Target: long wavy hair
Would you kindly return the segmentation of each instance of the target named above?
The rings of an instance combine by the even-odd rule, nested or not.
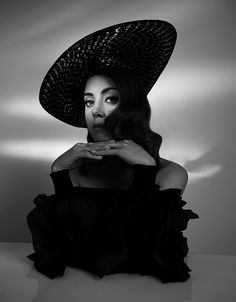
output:
[[[127,69],[107,66],[107,67],[101,69],[97,69],[89,76],[98,75],[108,76],[115,84],[120,94],[120,101],[117,107],[105,118],[104,125],[105,129],[109,132],[113,139],[119,141],[119,140],[130,139],[144,148],[155,160],[158,167],[160,164],[159,150],[162,142],[162,137],[157,133],[151,130],[150,126],[151,108],[141,82],[133,71]],[[87,142],[94,142],[93,137],[88,130],[87,138]]]

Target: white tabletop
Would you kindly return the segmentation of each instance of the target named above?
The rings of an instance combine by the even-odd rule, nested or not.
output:
[[[25,256],[33,252],[31,243],[0,243],[0,302],[26,302],[30,301],[51,302],[66,302],[78,302],[105,301],[114,302],[118,301],[153,302],[181,302],[185,301],[208,302],[236,302],[236,256],[230,255],[218,255],[190,254],[186,257],[186,262],[192,270],[190,279],[185,282],[180,282],[163,284],[153,276],[142,276],[135,274],[128,274],[124,273],[105,276],[101,279],[83,270],[67,267],[64,276],[52,280],[41,274],[36,271],[33,266],[33,262]]]

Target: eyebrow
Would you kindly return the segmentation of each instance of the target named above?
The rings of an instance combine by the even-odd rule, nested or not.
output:
[[[117,90],[117,88],[115,87],[108,87],[104,89],[100,92],[103,94],[111,90]],[[93,96],[93,94],[89,92],[84,93],[84,96],[89,95],[89,96]]]

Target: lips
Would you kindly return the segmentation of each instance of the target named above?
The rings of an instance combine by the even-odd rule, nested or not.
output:
[[[104,126],[105,125],[100,123],[99,124],[95,124],[94,123],[93,128],[103,128]]]

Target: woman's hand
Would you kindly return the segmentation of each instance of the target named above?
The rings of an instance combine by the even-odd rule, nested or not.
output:
[[[121,140],[123,141],[115,142],[109,142],[108,146],[110,146],[111,147],[103,150],[99,150],[97,149],[90,152],[93,154],[104,156],[114,155],[119,157],[125,161],[127,163],[131,165],[137,164],[150,165],[156,165],[155,159],[142,147],[134,142],[133,140]]]
[[[92,150],[104,150],[108,148],[110,143],[116,141],[112,140],[110,141],[99,142],[91,143],[78,143],[57,158],[53,163],[51,167],[51,172],[54,172],[65,169],[70,169],[76,167],[79,163],[83,158],[83,162],[87,160],[92,161],[97,161],[102,159],[103,157],[102,156],[97,154],[91,153]]]

